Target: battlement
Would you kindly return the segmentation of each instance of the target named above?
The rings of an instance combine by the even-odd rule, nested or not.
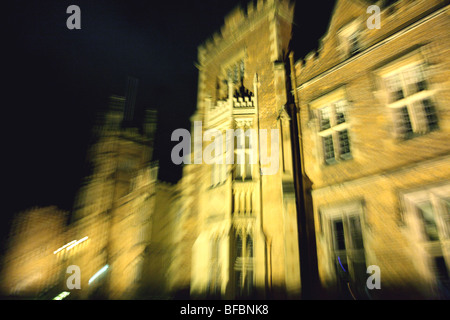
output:
[[[253,96],[251,97],[245,96],[247,97],[243,97],[233,98],[233,107],[236,108],[254,108],[255,106],[255,101]]]
[[[226,39],[238,31],[240,32],[245,30],[249,26],[257,22],[262,17],[270,13],[276,14],[292,22],[294,13],[294,3],[289,0],[253,0],[248,3],[246,10],[239,6],[232,10],[224,19],[224,24],[221,28],[220,32],[215,32],[212,37],[206,40],[203,44],[198,47],[198,58],[199,62],[203,61],[208,53],[212,52],[215,49],[219,49],[224,43],[224,39]]]

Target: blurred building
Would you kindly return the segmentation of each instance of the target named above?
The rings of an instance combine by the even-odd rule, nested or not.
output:
[[[198,61],[199,77],[197,110],[192,119],[190,164],[185,164],[183,178],[180,182],[180,215],[178,219],[183,225],[176,234],[177,240],[185,249],[176,251],[173,257],[175,264],[187,266],[186,272],[177,282],[184,291],[189,290],[192,297],[233,299],[248,298],[295,298],[300,296],[300,279],[296,207],[293,180],[289,119],[283,107],[286,102],[286,70],[282,61],[290,42],[294,8],[288,1],[272,1],[251,2],[246,9],[237,8],[225,18],[225,23],[220,32],[215,34],[198,49]],[[212,129],[222,136],[222,152],[214,151],[213,159],[220,159],[222,163],[208,164],[204,162],[197,164],[199,156],[208,152],[209,141],[206,137],[202,143],[205,132]],[[262,161],[260,138],[271,148],[271,128],[280,133],[275,150],[267,150],[277,161]],[[233,163],[227,163],[226,146],[230,139],[234,144]],[[272,174],[261,175],[262,170],[267,169],[272,165],[279,165]],[[225,139],[226,131],[231,129],[234,135]],[[249,129],[254,129],[255,137],[244,133]],[[260,135],[261,129],[267,130],[267,136]],[[170,290],[177,291],[177,285]],[[244,160],[239,163],[239,156]]]
[[[61,210],[54,206],[49,207],[33,208],[18,214],[14,217],[8,243],[7,250],[4,258],[0,284],[2,295],[9,298],[20,297],[33,298],[41,296],[45,297],[47,293],[54,291],[54,288],[58,288],[61,279],[62,263],[54,253],[67,238],[66,227],[68,213]]]
[[[352,299],[351,293],[358,299],[371,298],[449,298],[450,242],[450,145],[448,141],[450,130],[450,12],[449,1],[430,0],[424,1],[378,1],[338,0],[327,31],[320,41],[320,47],[295,64],[292,79],[300,126],[299,135],[305,175],[312,183],[312,199],[320,281],[327,292]],[[368,265],[378,265],[381,271],[381,290],[367,290],[366,281],[369,276],[366,272]],[[369,29],[367,7],[375,3],[381,7],[381,25],[379,29]]]
[[[96,140],[89,152],[88,158],[91,163],[92,173],[85,178],[85,183],[80,189],[73,212],[71,224],[75,239],[82,239],[88,236],[88,246],[72,253],[68,263],[79,266],[82,274],[81,290],[73,293],[80,299],[93,298],[130,299],[136,295],[141,280],[145,249],[149,242],[149,233],[154,203],[155,187],[158,165],[152,161],[154,135],[156,127],[156,115],[154,111],[148,110],[141,128],[134,126],[130,119],[125,124],[123,116],[130,113],[125,112],[125,97],[112,96],[103,122],[96,130]]]
[[[137,79],[128,79],[126,97],[113,96],[94,131],[95,140],[88,154],[91,169],[78,193],[68,229],[65,224],[66,214],[53,207],[34,209],[20,214],[14,225],[1,285],[6,295],[34,297],[55,288],[66,291],[66,268],[71,265],[80,266],[82,288],[70,290],[70,299],[134,299],[199,298],[228,299],[265,298],[273,299],[318,298],[369,299],[386,298],[449,298],[450,236],[450,146],[447,142],[450,129],[450,40],[449,1],[399,1],[337,0],[327,33],[321,38],[319,49],[295,63],[290,47],[294,8],[288,0],[259,0],[250,2],[245,10],[237,8],[226,17],[224,27],[197,49],[199,76],[197,110],[191,119],[190,150],[184,154],[183,178],[175,185],[157,181],[158,164],[152,161],[156,123],[156,111],[147,110],[141,123],[137,123],[134,108],[137,86]],[[368,290],[366,283],[370,264],[381,269],[381,289]],[[367,8],[374,3],[381,8],[380,28],[369,29]],[[211,154],[210,143],[221,138],[222,149]],[[211,155],[215,163],[205,163],[203,155]],[[233,149],[231,155],[225,151],[231,142]]]

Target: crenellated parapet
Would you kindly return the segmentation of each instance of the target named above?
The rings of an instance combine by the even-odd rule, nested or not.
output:
[[[255,106],[255,98],[252,96],[247,96],[243,97],[233,98],[233,108],[254,108]]]

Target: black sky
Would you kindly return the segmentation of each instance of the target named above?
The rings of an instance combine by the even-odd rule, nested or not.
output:
[[[156,108],[159,114],[156,155],[160,162],[160,180],[175,182],[181,170],[170,164],[171,132],[176,128],[189,126],[189,118],[196,108],[197,80],[198,72],[194,65],[197,57],[197,47],[222,26],[224,16],[240,3],[246,5],[247,1],[225,0],[156,1],[130,0],[82,0],[24,1],[16,0],[3,5],[3,18],[6,23],[6,35],[3,40],[3,85],[2,108],[3,166],[4,170],[3,189],[2,231],[6,230],[9,218],[14,213],[33,206],[56,205],[69,211],[85,168],[86,150],[91,134],[91,128],[97,111],[107,105],[108,97],[113,94],[124,95],[126,76],[131,75],[139,78],[137,108]],[[293,41],[296,59],[301,58],[318,45],[318,40],[327,29],[334,0],[303,1],[297,0]],[[74,4],[81,8],[81,30],[66,29],[67,7]]]

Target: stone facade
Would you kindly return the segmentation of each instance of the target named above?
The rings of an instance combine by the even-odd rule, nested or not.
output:
[[[301,139],[305,174],[311,181],[320,280],[327,292],[335,292],[341,297],[350,297],[348,284],[357,298],[407,298],[442,297],[448,295],[450,256],[448,249],[449,229],[450,163],[448,138],[450,129],[450,82],[450,39],[448,31],[450,26],[448,1],[409,1],[403,0],[383,7],[381,1],[381,29],[368,29],[366,22],[370,15],[365,10],[375,1],[337,1],[328,31],[320,41],[320,49],[295,64],[295,93],[299,109],[298,120],[301,125]],[[378,265],[381,271],[381,290],[366,290],[366,268],[370,265]]]
[[[12,297],[22,297],[33,298],[37,296],[43,298],[48,298],[49,291],[51,293],[53,288],[58,286],[63,277],[63,261],[54,252],[66,241],[68,236],[66,228],[68,213],[61,210],[54,206],[34,208],[20,213],[15,216],[8,242],[7,251],[3,263],[1,277],[1,291],[2,295]]]
[[[156,119],[154,113],[148,111],[143,127],[143,131],[139,133],[138,128],[122,126],[126,98],[113,96],[103,122],[96,130],[96,141],[92,146],[88,157],[92,164],[92,174],[86,178],[86,182],[79,192],[72,215],[71,228],[75,239],[89,238],[88,245],[73,252],[67,260],[69,264],[79,265],[82,273],[81,290],[73,292],[77,298],[96,298],[131,299],[137,294],[143,277],[143,268],[145,257],[145,251],[150,242],[151,219],[155,204],[157,165],[151,162]],[[103,276],[90,281],[97,272],[105,266],[109,267]]]
[[[189,203],[182,212],[189,219],[196,216],[196,225],[191,225],[196,236],[190,239],[193,244],[192,251],[187,252],[191,265],[190,291],[192,296],[229,299],[254,297],[295,298],[300,296],[300,286],[296,207],[293,190],[292,159],[290,151],[289,119],[283,108],[286,101],[286,71],[283,63],[290,39],[293,14],[293,5],[287,1],[258,1],[255,7],[251,2],[245,11],[239,7],[227,16],[220,34],[216,34],[198,49],[199,78],[197,112],[192,118],[192,145],[191,164],[185,165],[181,184],[188,188],[187,180],[192,182],[192,190],[182,194],[182,202]],[[198,144],[209,130],[217,130],[225,139],[226,130],[243,130],[254,129],[257,134],[251,142],[244,138],[241,150],[234,144],[234,162],[226,164],[225,154],[217,155],[223,159],[223,164],[195,164],[200,150],[204,155],[210,143],[206,139],[202,146]],[[275,174],[260,174],[272,164],[261,161],[262,156],[258,147],[261,139],[270,139],[272,129],[278,133],[278,148],[272,150],[279,164]],[[245,163],[239,164],[237,159],[241,153]],[[254,154],[257,160],[250,163],[250,154]],[[267,137],[260,135],[261,129],[267,130]]]

